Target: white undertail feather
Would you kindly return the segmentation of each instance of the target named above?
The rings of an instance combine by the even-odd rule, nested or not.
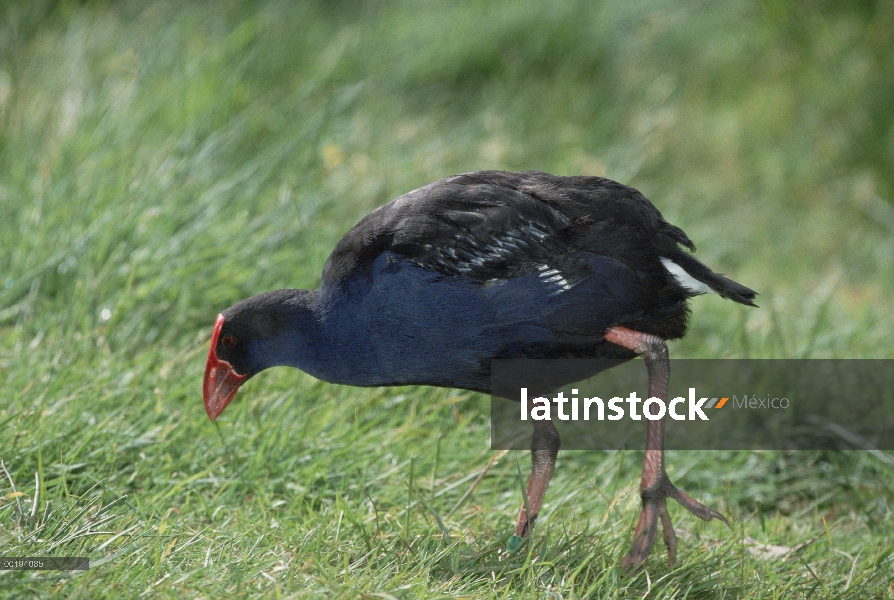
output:
[[[680,266],[669,259],[661,257],[661,260],[666,269],[672,274],[680,285],[689,291],[695,294],[710,293],[715,293],[708,285],[694,278]]]

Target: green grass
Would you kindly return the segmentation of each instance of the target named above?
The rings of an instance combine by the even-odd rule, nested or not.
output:
[[[427,388],[357,389],[324,384],[294,370],[273,370],[252,380],[215,424],[204,415],[199,392],[211,326],[218,311],[249,295],[278,287],[314,287],[334,242],[364,213],[412,188],[457,172],[495,168],[605,175],[637,187],[699,244],[699,258],[761,292],[758,311],[708,296],[694,300],[691,334],[671,347],[673,357],[892,357],[894,298],[894,12],[889,4],[795,3],[385,2],[2,2],[0,9],[0,456],[9,474],[0,471],[0,555],[89,555],[95,567],[80,573],[0,571],[0,597],[95,597],[546,598],[885,598],[894,596],[894,486],[890,452],[671,452],[669,472],[685,490],[731,516],[732,531],[671,508],[681,540],[679,566],[669,570],[659,545],[640,575],[626,580],[618,571],[638,509],[639,452],[563,452],[531,545],[517,557],[502,554],[520,503],[519,477],[530,461],[523,451],[500,455],[470,495],[473,480],[491,463],[487,397]],[[757,552],[752,541],[793,549],[783,556]]]

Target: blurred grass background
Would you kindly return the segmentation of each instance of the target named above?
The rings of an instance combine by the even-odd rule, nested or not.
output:
[[[204,415],[199,391],[211,326],[218,311],[251,294],[280,287],[315,287],[330,248],[363,214],[410,189],[455,173],[490,168],[608,176],[638,188],[699,245],[699,259],[761,292],[757,311],[712,297],[695,299],[690,335],[670,347],[673,356],[892,358],[894,292],[894,2],[483,2],[4,2],[0,7],[0,461],[0,555],[88,554],[96,568],[80,573],[0,572],[0,595],[250,597],[794,598],[894,597],[894,460],[889,453],[671,452],[668,469],[683,489],[732,516],[733,532],[671,508],[681,537],[681,565],[669,570],[658,545],[645,573],[626,580],[617,571],[637,513],[640,452],[563,453],[529,552],[512,558],[501,555],[520,501],[518,471],[528,469],[526,453],[501,454],[471,495],[464,494],[491,461],[486,397],[428,388],[356,389],[326,385],[294,370],[273,370],[253,380],[214,425]]]

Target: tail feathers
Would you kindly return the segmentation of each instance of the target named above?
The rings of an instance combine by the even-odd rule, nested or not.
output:
[[[668,258],[693,278],[704,284],[722,297],[735,301],[742,304],[755,307],[757,306],[753,301],[758,294],[753,290],[721,275],[715,273],[705,265],[687,253],[677,252]]]

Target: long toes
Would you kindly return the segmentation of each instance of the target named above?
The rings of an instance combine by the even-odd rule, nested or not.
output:
[[[709,521],[713,518],[720,520],[729,527],[730,525],[726,517],[719,512],[704,505],[694,499],[671,484],[668,495],[674,499],[690,512],[705,521]]]
[[[634,539],[631,549],[622,561],[622,569],[629,573],[639,568],[648,557],[657,535],[657,519],[660,512],[660,507],[664,504],[664,500],[643,502],[639,519],[634,535]]]
[[[635,572],[647,559],[651,548],[651,544],[641,543],[635,542],[632,548],[622,561],[621,565],[623,570],[627,573]]]
[[[663,536],[668,552],[669,566],[673,567],[676,562],[677,550],[677,539],[664,498],[669,497],[674,499],[690,512],[705,521],[717,519],[729,526],[728,520],[721,513],[702,504],[675,487],[667,478],[663,483],[648,494],[644,493],[640,517],[634,535],[632,548],[622,561],[622,568],[628,573],[634,571],[645,562],[657,536],[657,522],[660,517],[663,532]]]
[[[661,519],[664,540],[667,548],[668,556],[668,561],[669,567],[673,567],[676,561],[677,541],[676,535],[667,509],[666,504],[662,503],[659,507],[659,515]]]

